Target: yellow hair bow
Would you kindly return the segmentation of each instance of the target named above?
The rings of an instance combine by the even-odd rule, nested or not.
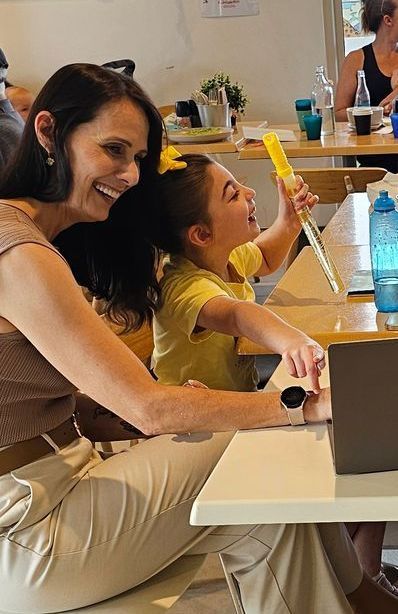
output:
[[[163,174],[168,171],[180,170],[187,167],[187,163],[184,161],[180,161],[176,160],[182,155],[172,146],[167,146],[161,153],[160,158],[160,162],[158,168],[159,174]]]

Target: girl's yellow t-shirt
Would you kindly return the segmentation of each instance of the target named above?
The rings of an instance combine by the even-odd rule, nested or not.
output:
[[[254,356],[237,356],[235,349],[236,339],[232,336],[208,330],[194,333],[199,312],[207,301],[218,296],[226,296],[243,300],[254,301],[255,294],[247,278],[259,271],[262,261],[261,250],[253,243],[247,243],[233,250],[229,260],[235,269],[241,281],[230,283],[224,281],[214,273],[198,267],[189,260],[181,256],[170,256],[164,264],[164,275],[161,281],[163,305],[154,320],[154,337],[155,341],[154,358],[154,371],[161,384],[181,385],[189,379],[196,379],[213,389],[248,391],[255,391],[258,380]]]

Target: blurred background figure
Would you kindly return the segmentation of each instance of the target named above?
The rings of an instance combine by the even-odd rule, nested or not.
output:
[[[24,121],[26,121],[31,107],[34,101],[35,97],[32,92],[24,87],[16,86],[6,82],[6,86],[5,93],[7,97],[10,101],[15,111],[17,111]]]
[[[357,85],[357,70],[364,70],[370,97],[370,106],[383,106],[385,116],[391,112],[392,104],[398,93],[398,0],[361,0],[360,18],[363,32],[367,34],[374,33],[375,37],[374,41],[360,49],[352,51],[348,54],[343,63],[338,81],[335,102],[336,121],[347,121],[346,108],[354,105],[355,96]],[[382,167],[394,173],[398,172],[398,156],[395,154],[381,155],[361,156],[357,158],[361,166],[373,166]]]
[[[19,143],[24,127],[24,122],[21,117],[14,109],[11,103],[7,98],[5,91],[5,84],[8,67],[8,63],[2,50],[0,48],[0,173],[11,158]]]

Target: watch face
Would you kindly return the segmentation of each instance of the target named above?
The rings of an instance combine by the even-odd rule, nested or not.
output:
[[[291,408],[295,408],[300,407],[303,403],[307,395],[306,391],[300,386],[293,386],[289,387],[282,391],[281,396],[281,401],[286,407]]]

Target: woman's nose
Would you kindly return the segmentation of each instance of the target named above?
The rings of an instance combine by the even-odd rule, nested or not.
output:
[[[123,167],[123,170],[118,173],[118,177],[128,185],[128,187],[132,187],[138,183],[140,175],[140,170],[139,165],[136,160],[132,160]]]

